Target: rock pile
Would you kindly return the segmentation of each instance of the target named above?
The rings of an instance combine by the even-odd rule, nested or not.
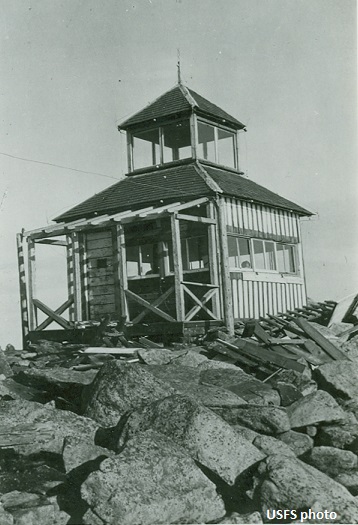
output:
[[[269,519],[276,509],[335,513],[333,517],[323,520],[308,519],[307,523],[358,523],[358,406],[357,401],[358,369],[358,335],[339,345],[339,330],[330,330],[330,342],[340,348],[349,359],[328,361],[320,365],[313,365],[302,359],[303,371],[285,370],[264,379],[259,372],[256,376],[222,358],[216,359],[202,346],[173,349],[157,348],[140,350],[134,363],[124,359],[103,358],[99,370],[75,371],[56,360],[63,349],[52,344],[40,343],[24,365],[13,350],[0,354],[0,523],[6,525],[67,525],[142,525],[178,523],[278,523],[280,519]]]

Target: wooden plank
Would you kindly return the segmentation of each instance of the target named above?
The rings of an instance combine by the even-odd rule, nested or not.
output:
[[[295,323],[304,331],[307,336],[318,344],[332,359],[336,360],[347,359],[347,356],[330,341],[327,339],[307,321],[301,318],[297,318],[299,319],[295,319]]]
[[[74,292],[74,321],[82,321],[82,302],[81,277],[80,258],[80,254],[79,237],[77,233],[72,233],[72,242],[73,248],[72,252],[73,262],[73,270]]]
[[[224,207],[225,203],[223,199],[219,197],[218,204],[218,221],[219,241],[219,245],[221,257],[221,274],[222,282],[223,304],[225,323],[229,334],[234,335],[234,319],[232,299],[232,293],[228,251],[228,245],[226,228],[225,217],[225,211]]]
[[[175,287],[173,286],[167,290],[159,297],[152,302],[151,304],[152,306],[157,307],[163,302],[175,291]],[[141,320],[150,312],[146,309],[137,316],[132,320],[132,323],[135,324],[141,321]]]
[[[56,315],[61,315],[68,308],[73,304],[73,297],[70,297],[67,301],[63,303],[60,307],[55,310]],[[38,326],[37,326],[35,330],[37,331],[41,331],[43,330],[53,322],[53,319],[49,318],[48,318]]]
[[[141,297],[132,292],[131,290],[127,289],[125,292],[126,296],[131,299],[145,307],[157,315],[163,318],[168,321],[172,322],[176,321],[173,317],[154,306],[150,303]]]
[[[91,291],[90,289],[89,297],[91,306],[94,306],[102,304],[112,304],[114,308],[115,304],[115,298],[113,293],[106,295],[102,294],[96,295],[92,295]]]
[[[231,358],[234,362],[238,362],[244,366],[255,367],[259,366],[257,362],[237,353],[237,348],[234,352],[232,349],[226,347],[221,339],[216,339],[216,345],[209,350]]]
[[[124,228],[121,224],[117,224],[116,229],[116,244],[115,242],[116,250],[116,283],[118,286],[119,291],[119,295],[118,299],[120,308],[120,317],[128,321],[130,320],[127,300],[126,293],[128,289],[127,271],[126,262],[126,253]]]
[[[43,303],[37,299],[33,299],[33,301],[34,305],[38,308],[54,321],[61,326],[66,329],[70,329],[72,328],[72,324],[64,319],[54,311]]]
[[[66,242],[67,246],[66,253],[67,277],[67,282],[68,298],[74,298],[74,288],[73,255],[73,244],[71,235],[66,235]],[[69,320],[74,322],[74,306],[72,302],[69,311]]]
[[[177,219],[181,220],[185,220],[191,222],[196,222],[206,224],[216,224],[216,220],[210,218],[198,216],[194,216],[185,214],[177,214]]]
[[[111,304],[97,305],[92,306],[91,304],[89,305],[90,311],[90,318],[93,319],[97,319],[97,320],[102,316],[106,314],[117,315],[117,313],[115,309],[115,306],[112,302]]]
[[[17,243],[17,252],[18,266],[19,280],[20,300],[21,314],[22,336],[23,348],[25,348],[26,342],[26,338],[29,332],[28,314],[27,293],[26,280],[25,265],[23,245],[23,236],[20,232],[16,237]]]
[[[194,306],[186,315],[185,321],[190,321],[201,309],[205,311],[211,318],[215,320],[220,320],[213,313],[210,309],[204,305],[213,297],[213,295],[217,293],[217,289],[210,290],[203,296],[201,300],[197,298],[193,292],[185,285],[183,287],[185,292],[197,303],[197,306]]]
[[[138,342],[145,348],[157,348],[163,349],[163,346],[146,338],[147,337],[139,337]]]
[[[125,348],[119,347],[121,348],[110,347],[112,348],[106,347],[89,347],[85,349],[80,353],[87,354],[110,354],[126,356],[134,356],[138,350],[142,350],[141,349],[140,347],[136,348]]]
[[[178,212],[185,209],[188,209],[195,206],[199,206],[209,201],[208,197],[203,197],[181,204],[172,204],[168,209],[169,212]]]
[[[106,273],[108,274],[90,277],[89,276],[88,283],[91,288],[92,288],[104,286],[109,286],[113,287],[115,282],[113,273],[109,274],[110,273]]]
[[[181,284],[186,285],[192,285],[197,287],[214,288],[219,288],[219,286],[215,284],[203,283],[196,282],[190,281],[182,281]]]
[[[209,286],[211,286],[219,288],[218,254],[217,237],[216,233],[217,229],[217,224],[215,210],[213,202],[209,202],[207,205],[207,214],[210,218],[215,219],[215,224],[209,225],[208,230],[208,247],[210,279],[211,283]],[[217,318],[222,318],[221,308],[220,293],[217,293],[212,299],[212,310],[214,314]]]
[[[88,258],[91,259],[108,258],[112,256],[113,252],[113,246],[109,246],[105,247],[104,246],[93,249],[91,248],[87,248],[87,250]]]
[[[97,239],[92,239],[94,240],[88,239],[87,242],[87,250],[89,254],[92,250],[95,250],[103,248],[110,248],[110,253],[112,253],[113,246],[113,242],[111,237],[106,235],[105,237]],[[109,234],[111,233],[110,231]]]
[[[197,126],[197,122],[195,113],[192,112],[190,116],[191,139],[191,155],[193,159],[197,159],[198,139]]]
[[[36,293],[36,271],[35,248],[35,241],[28,237],[28,290],[29,312],[29,322],[30,330],[34,330],[37,325],[37,314],[35,305],[34,300]]]
[[[56,246],[62,246],[66,247],[67,246],[67,242],[62,240],[56,239],[37,239],[35,240],[36,244],[46,244]]]
[[[173,251],[174,273],[175,296],[176,306],[176,321],[185,321],[185,312],[184,293],[183,286],[181,283],[183,280],[183,269],[181,248],[181,244],[179,222],[177,219],[175,213],[171,217],[171,227],[172,239]]]

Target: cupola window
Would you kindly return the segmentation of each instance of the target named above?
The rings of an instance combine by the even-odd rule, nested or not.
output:
[[[232,168],[236,169],[237,165],[236,158],[237,158],[236,149],[236,134],[228,130],[207,123],[199,120],[198,123],[198,157],[201,159]]]

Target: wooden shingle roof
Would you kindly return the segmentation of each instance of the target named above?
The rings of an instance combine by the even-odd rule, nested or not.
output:
[[[119,129],[128,129],[142,123],[146,123],[167,117],[172,117],[176,115],[189,114],[194,111],[199,115],[205,116],[213,119],[217,121],[231,125],[236,129],[242,129],[246,126],[230,115],[225,111],[192,90],[180,84],[179,84],[159,97],[153,102],[118,126]]]
[[[192,162],[166,168],[162,168],[127,177],[55,218],[56,221],[67,221],[130,209],[137,209],[146,205],[159,205],[180,200],[184,202],[193,198],[208,196],[213,196],[217,193],[263,204],[273,207],[292,211],[300,215],[311,215],[313,214],[300,206],[256,183],[232,171],[214,167],[193,160]]]

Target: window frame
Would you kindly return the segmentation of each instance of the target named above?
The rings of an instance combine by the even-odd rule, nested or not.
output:
[[[142,273],[143,258],[142,247],[148,245],[153,246],[153,263],[155,258],[154,255],[154,249],[158,250],[159,248],[158,243],[144,243],[140,244],[134,244],[126,247],[126,271],[128,280],[143,279],[151,278],[155,277],[156,278],[160,277],[160,264],[158,259],[158,273],[149,273],[151,274]],[[135,275],[128,275],[128,268],[127,249],[130,248],[136,248],[138,252],[138,258],[136,262],[137,266],[137,270],[139,272]]]
[[[205,235],[197,235],[189,237],[182,238],[180,242],[185,244],[185,253],[182,248],[182,243],[181,245],[181,253],[182,261],[183,273],[188,273],[197,272],[208,271],[210,267],[209,256],[209,248],[206,255],[208,259],[207,266],[205,266],[205,261],[202,259],[199,261],[203,262],[204,266],[197,268],[190,268],[190,263],[189,252],[188,241],[201,238],[205,239]],[[186,256],[186,260],[184,260],[184,252]],[[208,248],[208,239],[206,239],[207,246]],[[200,253],[199,251],[199,255],[201,255]]]
[[[230,127],[215,123],[206,119],[202,117],[197,117],[195,125],[196,129],[196,155],[198,159],[207,162],[212,163],[232,169],[237,170],[239,169],[238,154],[238,135],[237,131],[230,128]],[[199,156],[199,124],[201,123],[212,126],[214,129],[214,139],[215,161],[212,161]],[[233,146],[234,166],[229,166],[220,162],[220,154],[219,145],[218,130],[220,129],[229,132],[233,134]]]
[[[237,244],[239,241],[239,239],[243,239],[247,241],[248,241],[249,251],[250,265],[252,266],[245,268],[243,268],[239,266],[230,267],[230,259],[229,261],[229,265],[230,271],[250,272],[254,271],[253,263],[252,258],[252,249],[251,245],[250,238],[245,236],[232,234],[231,233],[227,236],[231,238],[237,239]],[[238,248],[238,258],[240,255],[240,251]]]

